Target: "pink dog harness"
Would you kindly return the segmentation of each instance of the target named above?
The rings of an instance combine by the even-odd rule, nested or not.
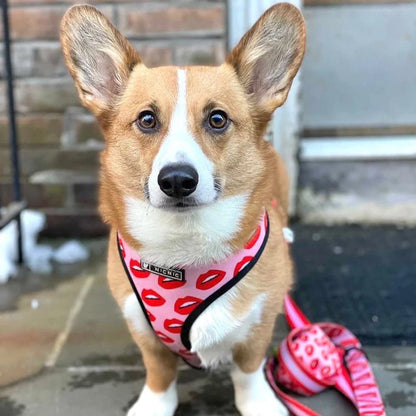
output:
[[[197,354],[191,352],[191,344],[189,338],[192,325],[200,314],[217,299],[236,284],[254,267],[261,255],[266,245],[269,232],[268,214],[264,213],[253,235],[243,249],[222,261],[208,266],[191,266],[184,269],[169,269],[150,264],[138,256],[137,252],[130,247],[120,234],[117,235],[120,258],[133,289],[149,323],[160,340],[171,350],[182,357],[189,364],[194,367],[200,367],[200,360]]]
[[[383,402],[373,373],[366,356],[358,339],[347,329],[341,325],[330,323],[311,324],[290,297],[286,296],[285,302],[286,318],[292,330],[288,336],[282,343],[276,357],[270,358],[266,365],[266,376],[275,393],[286,405],[294,416],[321,416],[296,400],[283,391],[280,386],[301,395],[308,396],[318,393],[329,387],[334,387],[346,396],[356,407],[360,416],[386,416]]]

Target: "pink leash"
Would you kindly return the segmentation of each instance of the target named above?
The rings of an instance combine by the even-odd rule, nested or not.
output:
[[[347,397],[357,409],[359,416],[386,416],[384,405],[373,373],[367,358],[358,339],[347,329],[341,325],[330,323],[324,323],[312,324],[305,316],[288,294],[285,299],[285,308],[286,318],[292,330],[282,343],[276,357],[272,357],[267,361],[265,370],[268,381],[278,397],[284,402],[293,415],[298,416],[321,416],[320,415],[282,391],[278,384],[286,389],[305,396],[314,395],[330,387],[334,387]]]

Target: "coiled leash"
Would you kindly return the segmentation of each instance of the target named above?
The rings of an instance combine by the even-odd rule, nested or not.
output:
[[[282,343],[276,355],[268,360],[265,368],[266,378],[276,394],[295,416],[321,416],[286,393],[281,387],[300,395],[309,396],[316,394],[330,387],[334,387],[347,397],[357,409],[359,416],[386,416],[384,404],[368,360],[357,337],[346,328],[340,325],[332,323],[322,323],[312,324],[300,310],[288,294],[285,299],[285,310],[286,318],[292,330]]]

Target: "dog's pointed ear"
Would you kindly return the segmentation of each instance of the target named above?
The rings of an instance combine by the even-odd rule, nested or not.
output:
[[[280,3],[268,9],[245,35],[227,57],[226,62],[233,66],[245,90],[249,94],[260,109],[271,114],[274,110],[285,102],[293,79],[299,68],[303,58],[305,47],[305,26],[303,18],[299,10],[293,5],[286,3]]]
[[[64,57],[70,73],[73,78],[82,104],[88,108],[98,117],[110,109],[123,90],[134,66],[141,62],[139,55],[129,43],[101,12],[91,6],[83,5],[81,6],[74,6],[67,11],[61,22],[61,40]]]

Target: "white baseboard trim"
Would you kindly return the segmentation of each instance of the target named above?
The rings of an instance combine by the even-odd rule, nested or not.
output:
[[[389,136],[369,137],[339,137],[317,138],[310,138],[301,140],[300,147],[300,161],[329,161],[352,160],[373,160],[412,159],[416,158],[416,136]]]

